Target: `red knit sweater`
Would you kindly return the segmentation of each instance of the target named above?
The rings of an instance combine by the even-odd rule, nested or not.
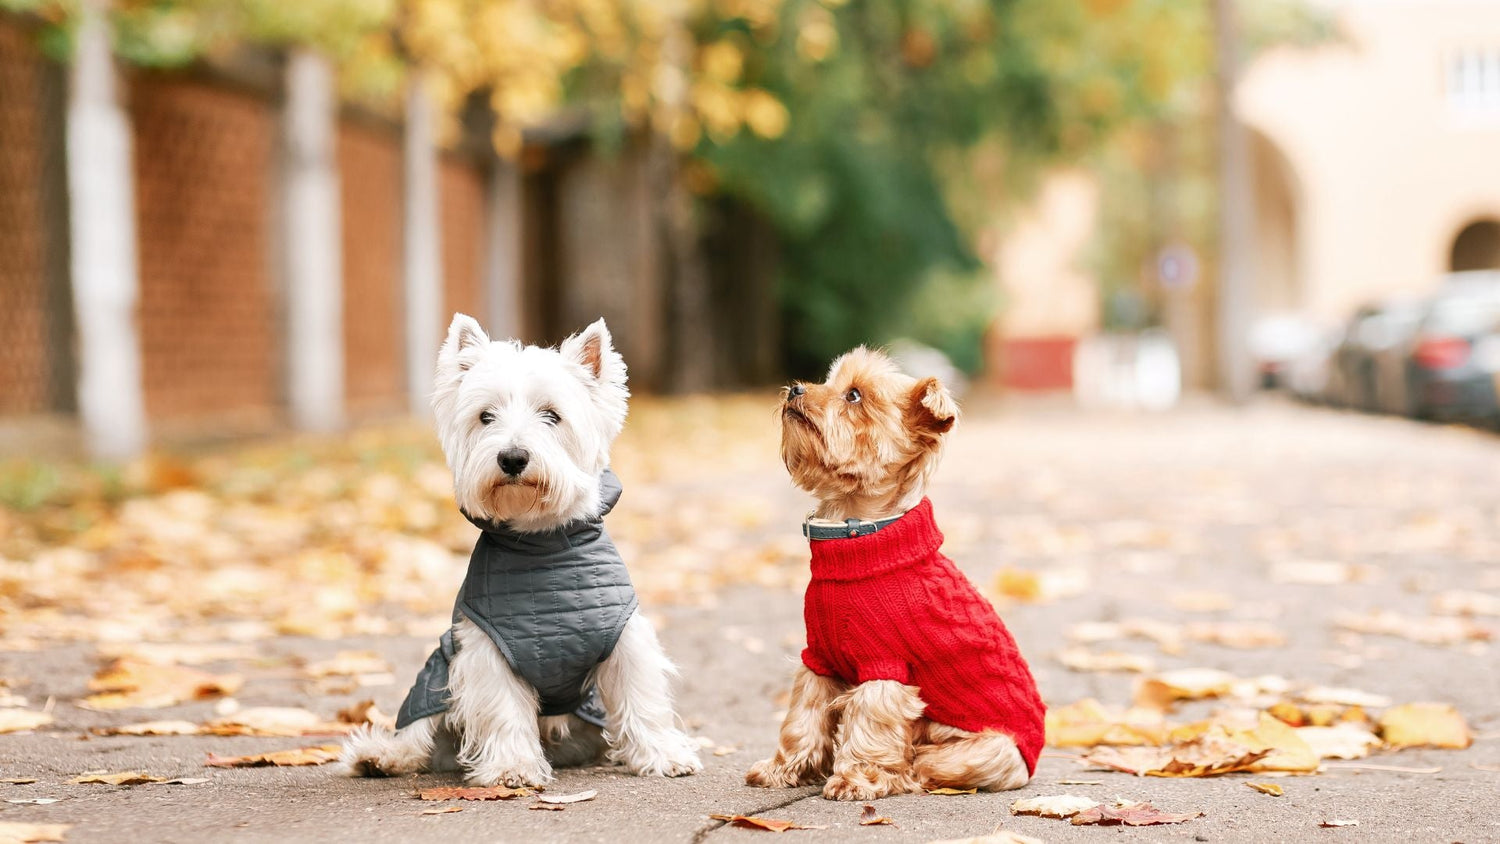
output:
[[[1012,736],[1032,774],[1044,741],[1044,707],[1034,680],[1013,639],[991,605],[940,551],[943,538],[933,519],[931,503],[925,498],[917,507],[876,533],[856,538],[811,541],[811,581],[804,600],[808,647],[803,651],[803,663],[815,673],[853,683],[889,679],[918,687],[930,720],[972,732],[993,729]]]

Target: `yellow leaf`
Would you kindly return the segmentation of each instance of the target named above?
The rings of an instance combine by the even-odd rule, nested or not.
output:
[[[1472,735],[1463,716],[1451,705],[1436,703],[1411,703],[1397,706],[1386,711],[1379,720],[1378,731],[1387,746],[1393,748],[1421,747],[1425,746],[1442,748],[1463,749],[1472,745]]]
[[[334,761],[339,757],[341,750],[340,745],[322,745],[261,754],[233,757],[222,757],[210,752],[204,764],[208,767],[236,767],[299,766],[321,765]]]
[[[65,840],[65,834],[72,824],[46,824],[7,822],[0,822],[0,844],[41,844],[41,842],[60,842]]]
[[[1245,782],[1246,786],[1258,792],[1275,797],[1279,797],[1284,796],[1284,788],[1278,784],[1270,783]]]
[[[157,777],[134,771],[125,771],[127,772],[83,774],[69,781],[76,784],[101,784],[120,785],[124,786],[165,782],[166,778]]]
[[[53,722],[53,716],[45,712],[16,709],[0,709],[0,734],[29,730],[44,726]]]

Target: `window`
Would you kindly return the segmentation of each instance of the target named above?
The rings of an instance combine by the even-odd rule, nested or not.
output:
[[[1446,63],[1446,98],[1450,114],[1461,123],[1489,123],[1500,124],[1500,47],[1460,49],[1450,54]]]

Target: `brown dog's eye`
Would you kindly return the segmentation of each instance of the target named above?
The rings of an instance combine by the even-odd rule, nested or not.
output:
[[[845,399],[850,403],[859,403],[862,398],[860,391],[856,388],[851,388],[846,394]]]

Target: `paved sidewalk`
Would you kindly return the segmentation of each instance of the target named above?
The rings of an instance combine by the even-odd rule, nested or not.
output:
[[[1068,671],[1056,658],[1077,623],[1147,618],[1170,624],[1234,620],[1280,632],[1283,646],[1239,648],[1188,640],[1173,654],[1148,641],[1108,642],[1092,648],[1136,653],[1162,669],[1199,666],[1360,690],[1402,702],[1435,701],[1455,704],[1479,738],[1470,749],[1378,752],[1356,764],[1439,772],[1425,774],[1338,766],[1313,776],[1268,780],[1263,774],[1167,780],[1086,769],[1051,747],[1030,787],[1011,794],[891,797],[877,807],[897,825],[861,827],[858,805],[824,802],[814,790],[764,791],[742,785],[743,770],[770,751],[801,639],[799,578],[794,560],[708,578],[684,575],[680,602],[670,600],[673,581],[654,578],[650,610],[682,672],[679,710],[706,746],[704,775],[675,781],[641,780],[604,768],[563,772],[553,792],[597,789],[598,798],[557,812],[529,811],[530,800],[462,804],[462,812],[424,816],[415,789],[457,782],[450,774],[387,780],[344,780],[323,767],[220,770],[201,767],[207,753],[242,754],[317,744],[322,739],[191,736],[89,737],[88,727],[151,720],[212,718],[213,701],[148,711],[90,712],[73,706],[100,663],[93,643],[0,650],[0,676],[28,681],[14,690],[36,703],[54,696],[56,722],[35,733],[0,736],[0,777],[36,777],[35,785],[0,785],[0,799],[64,798],[50,805],[0,804],[0,822],[73,823],[67,841],[747,841],[773,834],[724,827],[710,813],[761,814],[829,828],[783,833],[786,841],[917,842],[984,835],[998,827],[1050,841],[1500,841],[1500,646],[1477,637],[1440,645],[1341,629],[1342,615],[1384,611],[1420,621],[1449,593],[1500,597],[1500,439],[1486,433],[1265,403],[1239,413],[1203,404],[1166,415],[1086,414],[1044,402],[1008,408],[975,406],[959,429],[933,495],[948,554],[988,593],[1002,570],[1039,591],[1038,601],[997,600],[1053,708],[1088,697],[1122,707],[1132,699],[1130,674]],[[366,696],[391,713],[432,644],[426,635],[282,637],[255,642],[259,659],[229,666],[247,678],[236,698],[242,706],[302,706],[326,716]],[[724,531],[725,560],[741,544],[793,553],[803,500],[786,483],[769,442],[758,442],[765,463],[733,461],[700,477],[625,480],[624,520],[673,519],[672,503],[728,495],[763,509],[740,525],[704,520],[693,531]],[[1166,811],[1205,813],[1182,825],[1110,829],[1008,814],[1014,798],[1063,794],[1150,801]],[[351,649],[376,651],[392,664],[392,683],[331,693],[286,667]],[[204,785],[68,785],[80,771],[141,769],[162,776],[213,777]],[[1171,716],[1181,723],[1208,715],[1218,705],[1200,701]],[[1287,796],[1271,798],[1246,787],[1246,781],[1275,781]],[[1299,572],[1323,573],[1326,584],[1279,582]],[[1500,631],[1500,617],[1480,615],[1464,623]],[[1357,820],[1358,827],[1319,829],[1333,819]],[[669,552],[641,547],[648,561]]]

